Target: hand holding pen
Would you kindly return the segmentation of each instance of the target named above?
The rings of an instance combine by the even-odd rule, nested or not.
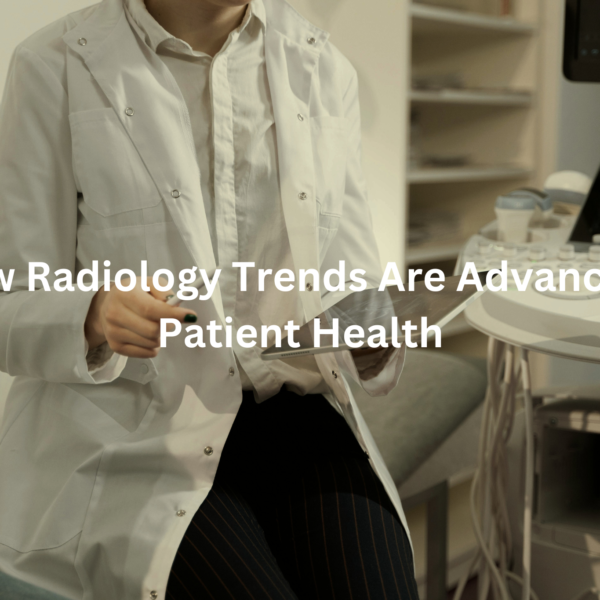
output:
[[[85,323],[84,332],[91,350],[106,342],[113,351],[122,355],[135,358],[155,358],[160,348],[160,321],[164,318],[176,319],[186,323],[196,323],[197,313],[191,309],[178,307],[182,301],[171,291],[161,292],[152,284],[152,278],[147,278],[147,285],[150,289],[149,293],[143,290],[139,281],[133,290],[125,292],[112,285],[109,292],[102,290],[98,291],[92,300]],[[201,288],[204,283],[202,282],[197,289]],[[128,280],[123,280],[125,286]]]

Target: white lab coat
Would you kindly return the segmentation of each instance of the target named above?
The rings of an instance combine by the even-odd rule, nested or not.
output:
[[[93,292],[27,291],[28,261],[45,261],[53,269],[87,269],[93,260],[110,260],[113,272],[148,261],[149,270],[216,266],[203,205],[194,146],[183,99],[168,69],[132,32],[120,0],[106,0],[46,27],[19,46],[15,54],[5,92],[0,123],[0,269],[16,268],[12,293],[0,295],[0,370],[16,376],[0,432],[0,570],[74,599],[113,600],[164,598],[172,560],[192,517],[209,492],[226,439],[241,401],[241,387],[230,348],[186,349],[181,335],[153,360],[113,358],[106,367],[91,375],[86,364],[83,326]],[[380,269],[360,166],[360,126],[356,72],[329,42],[327,34],[304,20],[282,0],[267,0],[266,59],[277,132],[281,195],[296,268],[332,268],[345,259],[348,268],[365,268],[372,284],[377,285]],[[327,399],[344,415],[406,524],[395,487],[351,395],[341,369],[357,377],[349,353],[319,355],[316,361],[331,391]],[[402,354],[382,375],[363,385],[374,395],[386,393],[396,384],[404,362]],[[218,289],[212,301],[192,303],[202,325],[224,316]],[[320,313],[328,298],[309,291],[300,293],[307,320]]]

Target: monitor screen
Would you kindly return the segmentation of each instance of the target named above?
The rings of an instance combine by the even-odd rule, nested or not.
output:
[[[566,0],[565,29],[563,69],[565,75],[570,81],[589,82],[600,82],[600,0]]]
[[[569,241],[577,246],[579,244],[592,244],[594,235],[600,234],[600,170],[599,170],[585,202],[582,208],[573,230]]]

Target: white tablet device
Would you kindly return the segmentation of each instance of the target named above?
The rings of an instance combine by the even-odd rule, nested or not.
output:
[[[332,334],[319,334],[319,346],[315,345],[316,333],[314,320],[306,324],[294,333],[293,340],[299,347],[291,347],[288,338],[283,339],[280,347],[273,346],[261,353],[263,360],[272,360],[291,357],[353,349],[345,343],[345,332],[350,326],[358,326],[365,332],[375,325],[385,328],[386,341],[391,344],[393,340],[404,340],[405,334],[398,329],[408,321],[418,329],[412,331],[412,341],[420,339],[422,319],[426,317],[428,326],[435,325],[441,328],[463,311],[469,303],[483,293],[474,285],[466,285],[462,291],[457,290],[461,276],[447,277],[443,284],[443,290],[435,292],[426,288],[424,281],[415,283],[414,291],[400,291],[394,286],[381,291],[374,289],[351,293],[319,315],[319,329],[331,329],[333,323],[337,323],[338,340],[336,345]],[[479,272],[479,278],[485,290],[487,272]],[[368,334],[364,340],[362,347],[367,347]],[[356,336],[352,342],[357,343]],[[353,332],[358,330],[354,327]]]

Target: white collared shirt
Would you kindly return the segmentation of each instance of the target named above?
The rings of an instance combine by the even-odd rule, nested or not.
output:
[[[303,313],[300,299],[296,291],[284,293],[276,289],[272,275],[266,279],[264,292],[258,292],[257,268],[280,270],[294,268],[280,194],[275,126],[266,69],[264,47],[265,11],[262,0],[252,0],[240,26],[230,34],[222,48],[214,57],[192,49],[190,45],[168,33],[148,12],[143,0],[124,0],[130,17],[144,37],[147,45],[158,54],[175,79],[186,103],[199,167],[203,200],[217,264],[223,269],[220,282],[226,316],[232,318],[235,329],[250,324],[260,332],[262,324],[283,326],[290,320],[302,325]],[[241,368],[243,389],[255,389],[257,400],[262,401],[276,394],[284,384],[298,394],[327,392],[327,388],[313,356],[266,362],[259,357],[262,350],[258,345],[253,349],[236,348],[236,357]],[[255,262],[256,268],[248,270],[247,291],[241,291],[240,270],[230,267],[235,262]]]

